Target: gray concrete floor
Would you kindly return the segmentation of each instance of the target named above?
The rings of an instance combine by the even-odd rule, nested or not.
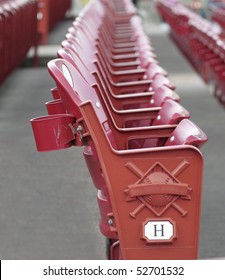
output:
[[[34,117],[47,114],[43,103],[51,99],[50,88],[55,86],[45,66],[37,68],[17,68],[0,88],[0,259],[105,259],[105,239],[100,233],[98,227],[99,214],[96,199],[96,193],[84,162],[82,154],[82,147],[47,153],[37,153],[29,120]],[[210,88],[206,86],[170,40],[167,31],[160,24],[152,6],[147,10],[140,10],[146,30],[150,37],[160,63],[169,73],[169,78],[177,85],[177,92],[181,97],[181,104],[190,111],[192,120],[198,124],[208,135],[209,141],[202,149],[205,160],[204,178],[202,198],[201,231],[200,236],[199,259],[220,258],[225,256],[225,210],[224,206],[225,196],[225,174],[224,170],[225,162],[225,133],[224,126],[225,112],[211,94]],[[55,50],[59,45],[68,27],[72,22],[66,21],[57,26],[49,37],[49,43],[53,50],[52,57],[56,56]]]

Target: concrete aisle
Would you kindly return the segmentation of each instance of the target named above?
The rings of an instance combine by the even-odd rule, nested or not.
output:
[[[100,259],[104,257],[102,250],[104,243],[98,229],[98,212],[94,188],[90,179],[82,155],[82,149],[76,148],[62,151],[47,153],[37,153],[29,120],[34,117],[46,114],[44,103],[51,99],[49,90],[53,85],[45,67],[38,69],[17,69],[1,88],[0,101],[1,106],[0,115],[0,223],[0,259]]]

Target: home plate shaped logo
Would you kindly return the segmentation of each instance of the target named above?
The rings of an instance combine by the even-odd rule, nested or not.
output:
[[[140,179],[132,185],[129,185],[125,192],[127,196],[126,201],[129,202],[136,200],[140,200],[140,203],[130,214],[132,218],[136,218],[137,215],[145,208],[149,209],[158,217],[162,215],[168,208],[172,207],[182,215],[180,216],[185,216],[187,213],[187,211],[178,205],[177,200],[178,198],[190,200],[191,199],[190,195],[191,189],[189,185],[181,182],[175,177],[180,174],[189,166],[189,162],[184,160],[170,173],[160,162],[156,162],[145,174],[135,165],[131,162],[126,162],[126,167],[134,174]]]

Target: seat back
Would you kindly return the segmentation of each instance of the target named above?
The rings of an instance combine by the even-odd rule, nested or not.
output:
[[[77,118],[79,118],[81,114],[77,111],[77,107],[83,102],[88,100],[93,101],[91,102],[97,106],[94,106],[97,114],[101,122],[106,122],[106,117],[103,110],[99,100],[95,93],[93,88],[85,81],[77,70],[72,64],[65,60],[59,59],[55,59],[48,62],[48,68],[49,72],[55,81],[61,98],[68,112],[72,114]]]
[[[173,124],[178,124],[182,119],[186,118],[190,118],[190,113],[180,104],[172,99],[167,99],[163,104],[161,109],[158,113],[155,119],[153,120],[152,125],[156,125]]]
[[[162,85],[163,86],[158,87],[152,97],[150,101],[150,106],[153,107],[158,107],[163,105],[166,100],[171,99],[178,102],[180,101],[180,97],[177,93],[166,86]]]
[[[152,126],[173,125],[177,124],[178,125],[181,120],[185,119],[190,118],[190,113],[182,106],[177,102],[172,99],[167,99],[163,104],[156,117],[152,122],[151,124]],[[167,141],[168,137],[162,137],[158,138],[154,138],[146,139],[143,144],[143,147],[158,147],[163,146],[166,141]]]
[[[67,48],[60,48],[57,53],[59,58],[63,59],[71,63],[80,73],[83,77],[89,84],[93,84],[97,82],[96,81],[94,77],[87,68],[83,61],[81,59],[77,52],[75,50]]]
[[[168,87],[173,90],[175,90],[176,86],[169,80],[169,78],[162,74],[157,74],[153,80],[151,85],[151,89],[154,91],[159,87],[163,85]]]
[[[85,80],[78,71],[72,64],[65,60],[61,59],[54,59],[47,64],[49,72],[55,81],[55,82],[59,91],[60,98],[62,99],[63,104],[66,109],[67,113],[74,115],[77,119],[81,118],[79,107],[82,102],[91,101],[91,102],[100,122],[105,129],[110,142],[113,147],[116,147],[116,143],[110,127],[103,107],[95,91]]]
[[[191,120],[185,119],[181,121],[173,132],[170,138],[166,141],[165,146],[182,145],[192,145],[198,148],[199,148],[207,141],[207,137],[205,133],[194,123]]]

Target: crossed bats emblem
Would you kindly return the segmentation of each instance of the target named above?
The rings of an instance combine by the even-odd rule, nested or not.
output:
[[[179,175],[190,165],[188,161],[184,160],[170,173],[160,162],[155,163],[146,173],[142,172],[133,162],[127,162],[126,166],[132,173],[136,175],[139,179],[135,184],[129,185],[125,192],[127,196],[126,200],[127,202],[132,201],[138,199],[140,203],[130,214],[132,218],[136,218],[136,217],[145,207],[152,211],[156,216],[161,216],[168,208],[172,207],[175,209],[183,216],[187,215],[187,211],[180,206],[176,201],[179,198],[189,200],[191,199],[190,194],[192,188],[188,184],[182,183],[176,178]]]

